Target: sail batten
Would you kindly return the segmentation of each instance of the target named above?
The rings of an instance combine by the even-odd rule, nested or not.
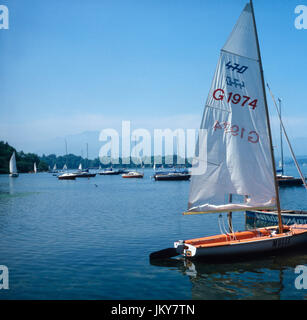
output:
[[[246,56],[244,56],[231,52],[228,51],[224,49],[220,49],[222,50],[220,51],[225,53],[234,55],[240,57],[254,61],[259,62],[259,59],[250,58]]]
[[[262,85],[260,58],[258,53],[254,22],[250,3],[244,9],[227,41],[222,49],[205,107],[192,168],[192,178],[190,188],[188,211],[201,213],[210,212],[242,211],[250,209],[264,209],[276,207],[276,197],[275,186],[271,155],[271,146],[268,133],[269,129],[266,117],[265,94]],[[225,197],[230,194],[244,196],[242,202],[225,204]]]

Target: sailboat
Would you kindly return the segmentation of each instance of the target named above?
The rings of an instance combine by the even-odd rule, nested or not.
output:
[[[156,171],[156,166],[154,163],[154,169],[155,173],[154,173],[153,177],[155,181],[180,181],[184,180],[185,181],[190,180],[191,175],[187,169],[185,168],[181,168],[176,166],[166,170],[162,170]],[[178,159],[178,154],[179,146],[178,135],[177,137],[177,161]],[[186,154],[185,157],[186,159]]]
[[[277,179],[279,186],[295,186],[304,185],[307,190],[307,185],[304,177],[297,161],[288,137],[282,122],[281,117],[281,101],[279,98],[279,110],[278,108],[274,96],[271,91],[269,86],[267,85],[270,93],[272,97],[274,103],[280,120],[280,134],[281,156],[280,166],[281,168],[280,174],[277,174]],[[291,154],[300,176],[300,178],[296,178],[292,176],[288,176],[284,175],[283,164],[283,153],[282,132],[284,132]],[[276,223],[278,220],[278,213],[274,210],[246,210],[246,221],[253,223],[257,221],[268,223]],[[307,224],[307,210],[282,210],[281,212],[283,224],[284,223],[288,225],[295,224]]]
[[[192,167],[192,176],[190,186],[188,209],[184,214],[189,215],[228,212],[229,232],[221,227],[221,233],[217,235],[186,240],[175,241],[173,247],[154,252],[150,255],[150,259],[159,259],[179,255],[191,259],[201,257],[209,259],[216,258],[229,258],[282,251],[289,248],[307,243],[307,224],[286,226],[282,224],[278,184],[277,182],[268,109],[259,44],[252,0],[245,7],[226,43],[222,49],[210,91],[206,102]],[[277,208],[278,224],[271,227],[235,232],[232,226],[232,212],[271,208]]]
[[[101,172],[98,174],[103,175],[119,175],[121,173],[120,170],[114,170],[112,166],[110,168],[106,169],[105,169]]]
[[[36,162],[34,162],[34,173],[37,173],[37,169]]]
[[[19,174],[18,173],[16,163],[16,158],[15,151],[14,151],[10,159],[9,165],[10,177],[18,177]]]
[[[82,167],[82,163],[80,163],[78,168],[78,172],[76,172],[74,173],[77,178],[86,178],[95,177],[96,175],[96,173],[90,173],[88,168],[86,168],[87,169],[83,169]],[[87,162],[86,160],[87,167],[88,167],[88,143],[87,145]]]
[[[51,172],[53,175],[53,176],[57,176],[58,171],[57,168],[57,167],[55,163]]]
[[[143,178],[144,176],[144,168],[142,160],[141,161],[141,167],[143,168],[143,172],[140,172],[136,170],[134,171],[128,171],[127,173],[123,173],[122,176],[122,178]],[[135,144],[136,147],[136,141],[134,138]]]
[[[279,185],[282,186],[295,186],[302,185],[304,184],[306,188],[305,176],[304,178],[300,169],[289,140],[282,122],[281,119],[281,99],[278,99],[279,103],[279,111],[277,108],[276,102],[274,97],[268,85],[269,92],[270,92],[277,110],[279,114],[280,122],[280,139],[281,159],[279,165],[279,167],[282,169],[276,170],[277,174],[277,180]],[[283,146],[283,138],[282,140],[283,130],[286,137],[292,156],[297,168],[301,178],[296,178],[292,176],[284,175],[284,167]]]
[[[64,173],[60,175],[57,176],[59,180],[75,180],[76,178],[76,174],[67,172],[67,142],[65,139],[65,144],[66,158],[66,162],[63,167],[63,169]]]

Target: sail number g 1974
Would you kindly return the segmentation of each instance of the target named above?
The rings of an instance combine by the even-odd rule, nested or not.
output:
[[[241,139],[245,138],[246,134],[245,133],[246,129],[242,128],[241,128],[237,125],[231,125],[231,124],[227,122],[223,122],[215,121],[213,128],[215,132],[217,129],[221,129],[224,130],[225,133],[231,133],[233,137],[234,136],[240,136]],[[255,131],[249,131],[247,138],[248,141],[252,143],[258,143],[259,141],[259,136],[257,132]]]
[[[247,96],[242,96],[239,94],[233,94],[233,92],[228,93],[228,97],[224,95],[226,94],[225,93],[223,89],[216,89],[213,93],[213,98],[218,101],[223,101],[224,99],[224,97],[227,101],[227,103],[239,104],[243,107],[246,105],[251,106],[253,110],[257,107],[257,104],[258,100],[256,99],[250,102],[251,98]]]

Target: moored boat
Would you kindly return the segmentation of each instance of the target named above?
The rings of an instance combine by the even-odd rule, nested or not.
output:
[[[143,178],[144,176],[144,174],[139,172],[134,171],[130,171],[130,172],[122,174],[122,177],[125,178]]]
[[[278,212],[275,210],[255,210],[253,211],[246,211],[246,222],[248,222],[252,223],[257,221],[258,222],[259,221],[267,223],[274,224],[278,223]],[[301,210],[281,210],[281,215],[283,224],[289,225],[296,224],[307,224],[307,211]]]
[[[292,176],[281,175],[277,175],[277,179],[279,186],[298,186],[303,185],[303,180],[300,178],[296,178]]]
[[[78,178],[86,178],[95,177],[96,175],[96,173],[92,173],[84,171],[80,172],[74,173],[75,177]]]
[[[189,180],[191,176],[189,173],[179,172],[170,172],[166,173],[158,173],[154,174],[153,178],[157,181],[174,181],[185,180],[183,181]]]
[[[269,227],[232,233],[229,233],[216,236],[195,239],[175,242],[174,245],[177,254],[181,254],[188,258],[196,257],[211,258],[245,256],[252,254],[272,252],[283,250],[306,244],[307,240],[307,224],[305,225],[301,225],[283,226],[283,233],[279,233],[277,226]]]
[[[277,181],[279,186],[299,186],[304,184],[305,188],[307,189],[306,179],[303,175],[299,165],[296,158],[291,144],[282,121],[281,112],[281,99],[277,99],[279,100],[279,107],[278,109],[277,104],[274,96],[268,84],[267,85],[268,89],[273,100],[275,107],[277,111],[280,122],[280,144],[281,158],[279,162],[279,168],[281,169],[276,170],[277,176],[276,175]],[[283,132],[284,134],[294,162],[298,171],[300,178],[296,178],[292,176],[290,176],[284,175],[284,166],[283,145]]]
[[[73,173],[65,173],[57,176],[59,180],[74,180],[76,179],[76,175]]]
[[[113,168],[109,168],[111,169],[106,169],[101,172],[98,173],[101,175],[119,175],[121,172],[118,170],[113,170]]]

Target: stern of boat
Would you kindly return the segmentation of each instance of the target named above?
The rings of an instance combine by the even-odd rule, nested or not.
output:
[[[181,255],[185,257],[194,257],[196,254],[197,248],[192,245],[184,243],[183,239],[178,241],[174,242],[174,247],[179,255]]]

